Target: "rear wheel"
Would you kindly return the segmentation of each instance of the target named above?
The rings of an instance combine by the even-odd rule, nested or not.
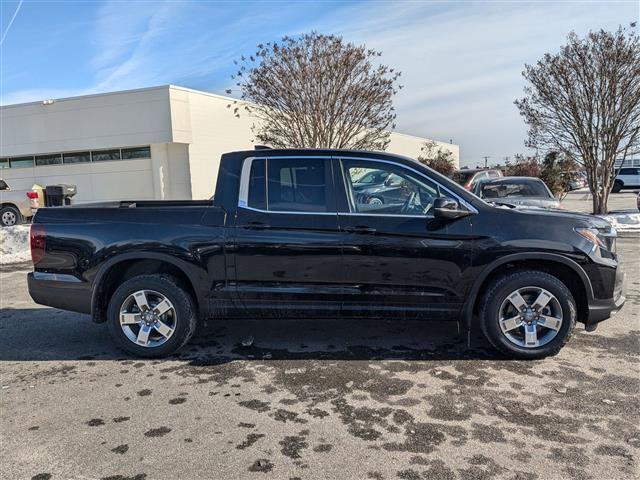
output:
[[[121,348],[136,355],[146,357],[162,357],[175,352],[188,342],[194,333],[197,320],[195,307],[191,296],[180,286],[175,278],[167,275],[142,275],[127,280],[114,293],[109,303],[107,315],[109,332],[115,343]]]
[[[538,359],[556,354],[569,339],[575,326],[576,314],[576,304],[571,292],[559,279],[547,273],[536,271],[518,271],[497,279],[487,288],[480,310],[480,319],[483,332],[492,345],[509,356],[522,359]]]
[[[22,223],[22,217],[19,211],[16,207],[10,206],[5,206],[0,209],[0,221],[1,225],[5,227],[17,225]]]
[[[613,185],[612,190],[613,193],[617,193],[621,191],[624,185],[622,181],[616,180]]]

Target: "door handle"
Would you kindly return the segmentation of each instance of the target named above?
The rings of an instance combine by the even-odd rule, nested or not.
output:
[[[343,228],[344,231],[349,233],[368,234],[374,234],[378,231],[376,229],[371,227],[365,226],[348,226]]]
[[[253,221],[241,226],[242,228],[258,230],[268,229],[271,228],[270,225],[266,224],[262,222],[254,221]]]

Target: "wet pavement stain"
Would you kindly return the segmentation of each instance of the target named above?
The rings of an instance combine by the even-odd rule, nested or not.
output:
[[[121,444],[123,445],[119,445],[111,450],[113,452],[119,454],[124,454],[128,451],[129,447],[127,444]]]
[[[162,426],[157,428],[151,429],[145,432],[144,435],[147,437],[161,437],[171,432],[171,428],[165,427],[166,426]]]

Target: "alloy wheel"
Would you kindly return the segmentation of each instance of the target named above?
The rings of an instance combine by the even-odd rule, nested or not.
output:
[[[169,340],[175,331],[177,319],[176,311],[173,305],[167,297],[156,291],[150,290],[141,290],[135,292],[127,297],[122,304],[119,317],[121,329],[127,338],[136,345],[153,348],[161,346]]]
[[[563,321],[563,313],[559,300],[550,292],[540,287],[528,286],[516,290],[507,296],[499,309],[499,325],[504,336],[512,343],[520,347],[529,348],[534,348],[542,346],[550,342],[557,336]]]

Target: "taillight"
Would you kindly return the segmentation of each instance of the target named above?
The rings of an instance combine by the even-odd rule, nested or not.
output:
[[[33,265],[35,266],[41,261],[45,254],[46,240],[46,230],[44,226],[40,224],[32,224],[30,230],[30,246]]]
[[[26,193],[26,196],[30,199],[37,199],[38,197],[38,193],[33,191],[30,191]]]

